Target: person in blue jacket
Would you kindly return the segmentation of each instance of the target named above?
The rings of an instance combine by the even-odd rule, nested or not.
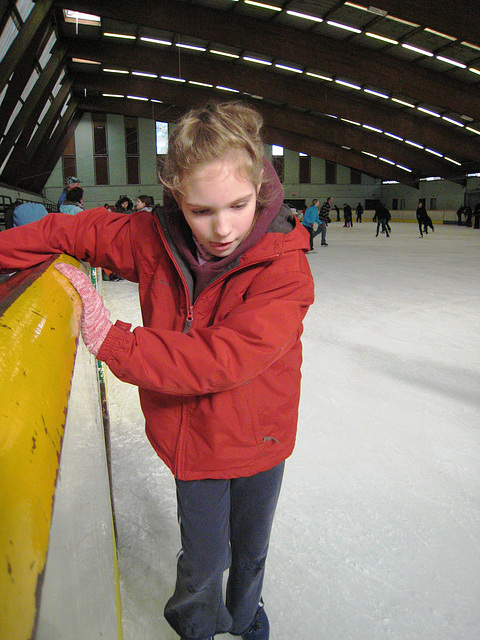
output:
[[[314,236],[316,235],[314,229],[314,223],[316,223],[320,226],[322,223],[319,217],[319,213],[318,209],[319,199],[313,199],[312,204],[305,212],[302,223],[310,234],[310,251],[307,253],[315,253],[313,242]]]

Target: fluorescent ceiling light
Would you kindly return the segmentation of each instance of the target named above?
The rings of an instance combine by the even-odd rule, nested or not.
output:
[[[322,18],[306,14],[291,10],[287,10],[286,12],[289,16],[290,15],[308,20],[320,23],[324,21],[323,20]]]
[[[429,176],[431,177],[420,178],[419,181],[435,181],[442,180],[442,178],[438,176]]]
[[[417,148],[424,149],[424,146],[420,144],[410,140],[406,139],[405,138],[404,142],[409,145]]]
[[[159,76],[156,74],[144,72],[132,71],[132,75],[139,76],[143,77],[156,78]]]
[[[436,117],[441,117],[440,114],[437,113],[423,107],[417,107],[418,110],[423,112],[429,115]]]
[[[397,45],[400,44],[396,40],[370,32],[366,32],[365,35],[391,44]]]
[[[234,93],[239,93],[239,90],[219,85],[215,85],[217,86],[215,88],[219,90]]]
[[[327,81],[333,81],[333,78],[321,75],[313,72],[308,72],[307,70],[306,75],[308,76]]]
[[[156,99],[152,98],[151,99],[150,98],[151,102],[163,104],[163,101],[161,100]]]
[[[202,47],[200,46],[187,44],[181,43],[176,43],[177,48],[184,48],[190,50],[205,52],[206,51],[206,47]]]
[[[378,133],[382,133],[383,131],[380,129],[366,124],[362,124],[362,128],[363,127],[367,129]]]
[[[374,154],[369,152],[361,151],[362,154],[378,159],[378,156]]]
[[[415,108],[415,105],[407,102],[403,100],[396,98],[393,97],[392,100],[393,101],[402,105],[405,106],[412,108]]]
[[[110,37],[124,39],[135,40],[136,36],[131,35],[127,34],[114,33],[108,32],[104,32],[103,36]]]
[[[272,62],[262,59],[256,58],[249,56],[245,56],[245,54],[242,58],[242,59],[249,62],[271,66]]]
[[[232,58],[236,58],[237,59],[241,57],[239,56],[241,55],[228,52],[217,50],[212,49],[211,48],[210,53],[223,56]]]
[[[213,88],[213,84],[205,83],[197,81],[191,81],[190,79],[189,83],[197,86],[200,86],[208,88]]]
[[[72,62],[87,64],[99,65],[102,63],[98,61],[89,60],[87,59],[77,58],[72,58]]]
[[[129,73],[127,70],[116,69],[108,68],[103,68],[103,71],[107,73],[130,74]]]
[[[381,184],[388,184],[386,185],[393,184],[399,184],[399,182],[394,180],[386,180],[381,182],[383,183]]]
[[[466,125],[466,129],[478,135],[480,135],[480,131],[474,128],[467,126]]]
[[[186,80],[181,78],[169,76],[161,76],[161,79],[164,80],[168,80],[170,81],[183,83],[187,81]]]
[[[279,63],[275,63],[275,65],[274,66],[283,70],[290,71],[296,73],[303,73],[303,70],[298,68],[292,67]]]
[[[172,46],[172,42],[170,41],[148,37],[143,36],[139,38],[142,41],[168,46]]]
[[[387,15],[386,18],[399,23],[414,27],[416,28],[420,26],[418,24],[405,20],[389,15]]]
[[[442,116],[442,120],[443,119],[448,122],[460,127],[464,127],[465,126],[464,124],[453,119],[445,116]]]
[[[433,57],[434,54],[428,51],[412,45],[406,43],[402,43],[402,47],[423,55],[425,55],[429,57]]]
[[[434,30],[429,28],[427,28],[423,29],[427,32],[434,34],[447,39],[451,41],[455,41],[457,39],[456,38]]]
[[[439,60],[451,65],[464,69],[468,67],[464,64],[446,57],[439,55],[434,56]]]
[[[432,149],[425,147],[425,151],[438,157],[443,157],[443,154]]]
[[[130,99],[141,101],[148,101],[148,98],[139,96],[131,95],[127,95],[126,97]]]
[[[389,137],[390,137],[403,142],[404,140],[403,138],[395,134],[386,131],[382,132]]]
[[[124,95],[122,94],[116,94],[106,93],[102,93],[102,96],[105,97],[123,98],[124,98]]]
[[[461,166],[461,163],[453,159],[446,156],[444,156],[444,159],[452,163],[458,165],[456,166]]]
[[[349,82],[337,79],[336,78],[335,82],[341,85],[358,90],[362,89],[361,88],[360,86],[353,84]]]
[[[412,170],[411,169],[399,164],[396,164],[397,167],[408,172],[412,172]]]
[[[480,75],[480,70],[472,67],[469,67],[469,71],[475,73],[475,74]]]
[[[370,89],[364,88],[364,91],[368,93],[385,99],[389,99],[389,96],[386,94]]]
[[[462,41],[461,44],[465,46],[473,49],[476,50],[480,51],[480,46],[475,45],[467,42],[466,41]]]
[[[379,158],[378,159],[389,164],[394,165],[395,165],[395,162],[385,158],[379,156]]]
[[[357,126],[360,126],[360,123],[355,121],[350,120],[345,118],[339,118],[344,122]]]
[[[356,33],[362,33],[361,29],[355,28],[357,27],[352,27],[344,24],[329,20],[327,20],[327,24],[341,29]]]
[[[480,177],[480,173],[478,172],[474,173],[471,173],[467,174],[467,177]]]
[[[347,6],[361,10],[368,12],[368,8],[364,6],[360,5],[350,2],[344,2],[345,6]]]
[[[245,4],[247,4],[270,10],[281,12],[283,8],[275,6],[259,2],[255,0],[244,0]]]

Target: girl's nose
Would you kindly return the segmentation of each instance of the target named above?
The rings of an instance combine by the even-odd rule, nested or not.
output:
[[[226,237],[230,234],[232,227],[230,214],[227,212],[220,212],[216,214],[213,223],[213,229],[215,234],[220,237]]]

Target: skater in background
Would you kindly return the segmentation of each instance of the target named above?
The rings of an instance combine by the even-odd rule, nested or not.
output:
[[[124,213],[129,214],[134,211],[134,206],[132,200],[128,196],[124,195],[119,197],[114,206],[115,212],[120,213]]]
[[[350,205],[346,203],[344,203],[344,227],[353,227],[353,223],[352,210]]]
[[[374,219],[377,221],[376,236],[377,238],[381,227],[381,233],[385,233],[386,237],[389,238],[389,220],[391,216],[387,208],[380,202],[376,203]]]
[[[464,213],[465,217],[465,226],[470,228],[471,226],[472,228],[472,223],[473,211],[471,206],[466,206],[465,209]]]
[[[65,199],[60,207],[60,212],[69,214],[74,215],[79,212],[84,210],[83,201],[84,190],[78,186],[72,188],[68,191]]]
[[[129,216],[99,208],[72,215],[51,214],[37,222],[0,233],[0,271],[8,272],[38,264],[52,254],[64,252],[96,266],[108,268],[139,285],[144,326],[134,328],[120,321],[112,325],[107,309],[84,273],[70,265],[59,265],[57,270],[72,282],[83,302],[82,335],[87,348],[122,380],[139,387],[147,434],[153,448],[175,475],[181,542],[175,591],[165,607],[165,617],[183,640],[213,640],[214,635],[228,632],[245,640],[269,640],[269,623],[262,596],[266,556],[285,463],[294,448],[300,391],[302,321],[314,297],[314,284],[305,254],[309,246],[307,234],[288,208],[281,205],[285,194],[273,168],[264,155],[260,115],[246,104],[228,103],[192,110],[181,119],[171,137],[162,176],[165,191],[163,207]],[[222,581],[226,568],[230,570],[224,599]],[[73,294],[69,283],[61,278],[68,293]]]
[[[67,197],[68,191],[73,188],[80,187],[81,183],[79,179],[75,176],[69,176],[65,179],[64,188],[59,198],[57,205],[58,211],[60,212],[60,208],[63,203]]]
[[[154,204],[154,197],[147,195],[140,195],[137,199],[135,206],[135,211],[139,211],[143,210],[148,211],[152,211]]]
[[[314,245],[313,241],[316,234],[314,230],[314,224],[321,225],[321,221],[319,217],[319,213],[318,209],[319,201],[318,199],[313,199],[311,206],[307,208],[304,215],[302,219],[302,224],[306,229],[310,236],[310,251],[307,253],[316,253],[314,249]]]
[[[340,222],[341,220],[341,216],[340,211],[337,205],[335,203],[334,208],[336,210],[337,218],[337,222]]]
[[[416,212],[416,216],[418,224],[420,236],[422,238],[424,233],[428,236],[428,228],[430,228],[434,231],[433,223],[426,210],[424,206],[423,201],[419,201],[418,206]]]
[[[358,223],[362,223],[362,218],[364,209],[360,202],[357,204],[356,211],[356,222]]]

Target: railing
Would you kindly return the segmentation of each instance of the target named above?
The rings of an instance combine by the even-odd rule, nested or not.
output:
[[[118,640],[122,634],[113,517],[104,432],[104,415],[96,362],[78,338],[81,301],[69,283],[53,266],[55,259],[79,265],[72,257],[54,257],[35,268],[16,273],[0,282],[0,387],[2,396],[0,422],[0,640],[26,640],[35,637],[49,637],[48,630],[55,629],[58,637]]]

